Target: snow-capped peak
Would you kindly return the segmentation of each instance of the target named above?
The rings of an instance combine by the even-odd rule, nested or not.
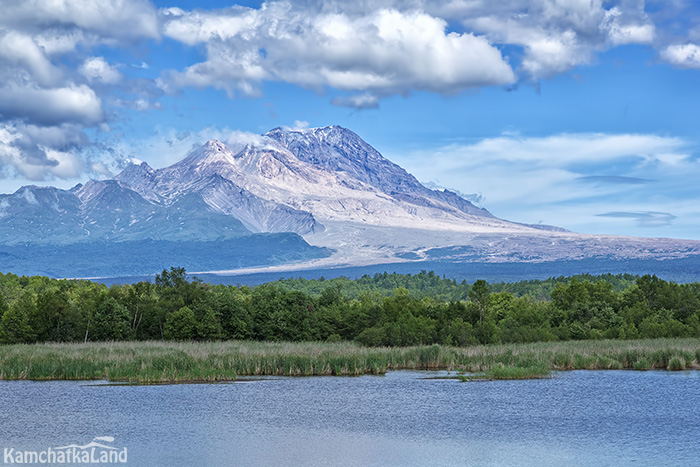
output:
[[[216,152],[220,152],[227,151],[228,149],[222,142],[216,139],[214,139],[206,142],[203,146],[205,152],[209,151]]]
[[[201,169],[207,166],[218,163],[235,164],[234,155],[232,151],[222,142],[218,140],[209,140],[202,146],[191,151],[186,158],[175,166],[194,167]]]

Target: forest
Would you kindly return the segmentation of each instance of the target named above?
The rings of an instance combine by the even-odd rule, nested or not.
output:
[[[434,344],[460,346],[597,339],[626,339],[676,337],[700,337],[700,283],[679,284],[663,280],[653,275],[586,275],[513,283],[459,282],[424,271],[415,275],[379,274],[353,279],[341,278],[329,280],[288,279],[252,287],[207,284],[187,275],[184,268],[171,268],[156,275],[154,280],[108,287],[98,282],[0,274],[0,343],[75,342],[144,340],[212,341],[217,340],[288,341],[350,341],[367,346],[405,346]]]

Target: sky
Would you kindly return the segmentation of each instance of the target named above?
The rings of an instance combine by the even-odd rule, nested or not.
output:
[[[176,163],[194,146],[213,138],[231,142],[278,127],[299,128],[339,125],[350,129],[430,187],[452,189],[501,218],[520,222],[550,224],[585,233],[700,239],[700,85],[700,2],[689,0],[445,0],[313,0],[260,2],[135,0],[0,0],[0,193],[11,193],[24,184],[70,187],[85,180],[110,178],[132,161],[147,161],[154,169]]]

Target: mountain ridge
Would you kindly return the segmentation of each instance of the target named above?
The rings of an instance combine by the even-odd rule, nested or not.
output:
[[[500,219],[452,191],[427,188],[417,178],[383,156],[351,130],[335,125],[301,130],[276,128],[238,147],[214,139],[192,149],[179,162],[156,170],[146,163],[130,164],[111,180],[91,180],[67,190],[50,187],[24,186],[12,194],[0,195],[0,244],[8,245],[29,243],[64,245],[89,242],[191,241],[225,241],[256,234],[287,233],[304,237],[302,241],[325,252],[314,256],[309,264],[297,264],[292,267],[325,267],[441,259],[463,262],[553,261],[600,257],[623,258],[674,258],[700,254],[700,242],[678,240],[577,234],[558,227],[517,223]]]

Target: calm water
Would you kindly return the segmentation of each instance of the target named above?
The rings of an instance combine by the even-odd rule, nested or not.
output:
[[[562,373],[550,380],[461,383],[453,380],[423,380],[436,373],[394,372],[385,376],[289,378],[215,385],[115,386],[68,382],[0,382],[0,448],[39,450],[73,443],[86,444],[97,436],[114,436],[114,447],[128,447],[128,466],[412,466],[700,466],[700,372],[667,373],[663,372],[583,371]]]

